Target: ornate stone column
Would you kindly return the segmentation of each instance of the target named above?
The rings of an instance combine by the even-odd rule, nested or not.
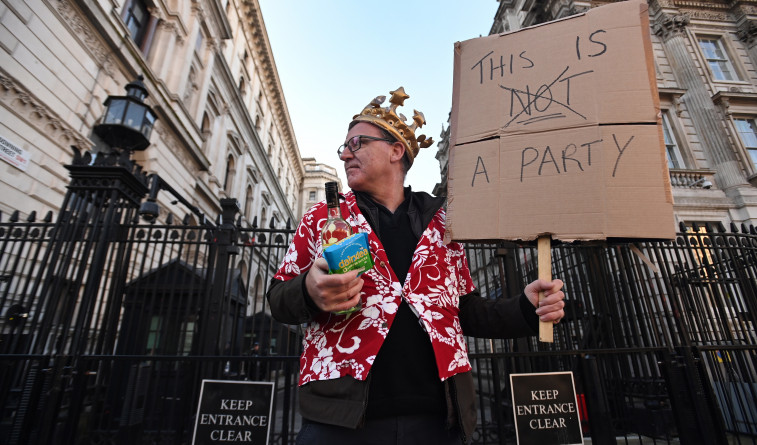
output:
[[[746,5],[738,2],[733,11],[735,16],[737,17],[736,22],[738,27],[737,34],[740,40],[745,43],[751,62],[757,65],[757,7],[753,5]]]
[[[690,114],[698,136],[710,162],[710,167],[716,169],[715,179],[721,189],[747,184],[738,160],[728,142],[729,138],[723,125],[723,117],[714,103],[708,89],[687,49],[685,29],[689,22],[689,16],[685,14],[673,15],[661,12],[653,23],[653,32],[660,37],[677,82],[680,88],[687,90],[681,98]]]

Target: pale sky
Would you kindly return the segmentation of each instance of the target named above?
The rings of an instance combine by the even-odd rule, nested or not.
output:
[[[414,108],[424,113],[427,124],[415,133],[434,138],[434,144],[420,152],[407,176],[406,185],[411,185],[415,191],[431,192],[436,183],[440,182],[439,164],[435,156],[442,127],[446,128],[451,106],[454,42],[488,35],[498,6],[497,0],[394,0],[372,1],[346,0],[303,1],[285,0],[259,0],[285,98],[301,155],[335,167],[339,173],[343,186],[347,187],[342,164],[336,154],[336,149],[344,140],[349,122],[377,95],[391,96],[388,92],[402,86],[410,97],[399,110],[411,122]]]

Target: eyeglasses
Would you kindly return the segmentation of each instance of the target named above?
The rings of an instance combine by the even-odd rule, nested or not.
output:
[[[380,141],[385,141],[391,143],[395,142],[393,139],[382,138],[364,135],[357,135],[352,137],[346,142],[342,145],[338,147],[337,152],[340,158],[346,147],[352,153],[356,152],[362,148],[362,143],[363,139],[373,140]]]

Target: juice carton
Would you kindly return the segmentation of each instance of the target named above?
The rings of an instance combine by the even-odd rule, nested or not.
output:
[[[324,251],[324,257],[328,262],[330,274],[336,274],[345,273],[352,270],[359,270],[359,274],[371,269],[374,265],[368,243],[368,234],[364,232],[360,232],[352,235],[337,243],[328,247]]]

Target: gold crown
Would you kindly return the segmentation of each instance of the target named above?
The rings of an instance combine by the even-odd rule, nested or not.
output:
[[[403,106],[405,99],[409,98],[402,86],[391,92],[390,107],[380,107],[387,97],[379,96],[374,99],[363,109],[361,113],[353,117],[353,121],[370,122],[386,130],[404,145],[411,165],[420,148],[429,147],[433,142],[432,138],[427,139],[425,135],[416,136],[415,131],[426,123],[424,114],[414,109],[413,124],[409,126],[405,123],[406,119],[404,115],[395,113],[398,106]]]

